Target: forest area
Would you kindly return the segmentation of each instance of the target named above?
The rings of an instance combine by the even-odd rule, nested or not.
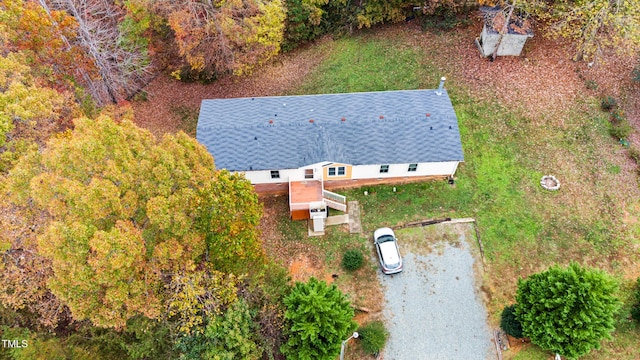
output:
[[[336,344],[354,329],[353,311],[339,290],[314,283],[292,286],[287,271],[264,253],[258,228],[263,209],[250,183],[243,177],[215,167],[214,159],[194,138],[182,132],[158,138],[135,124],[131,103],[145,97],[145,86],[160,74],[167,74],[176,81],[199,82],[214,85],[217,79],[249,75],[279,56],[325,36],[348,36],[362,29],[402,21],[414,16],[455,18],[477,10],[478,6],[508,5],[533,21],[548,24],[546,36],[570,39],[575,60],[597,64],[603,52],[620,51],[636,57],[640,46],[640,0],[558,0],[512,1],[507,4],[484,1],[434,0],[423,2],[400,0],[3,0],[0,4],[0,274],[0,331],[5,339],[27,339],[29,346],[0,351],[0,359],[258,359],[335,358]],[[335,318],[335,340],[319,353],[303,348],[291,325],[306,315],[288,311],[314,292],[326,293],[333,302],[325,305],[326,318]],[[640,81],[640,59],[633,75]]]

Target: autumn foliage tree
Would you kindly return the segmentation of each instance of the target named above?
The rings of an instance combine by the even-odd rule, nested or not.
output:
[[[262,252],[256,231],[261,211],[251,184],[242,177],[214,169],[213,160],[205,148],[183,133],[167,135],[160,141],[127,120],[116,122],[105,115],[95,120],[77,119],[74,130],[51,139],[43,152],[33,151],[23,157],[9,174],[5,186],[6,207],[20,208],[24,214],[30,214],[36,237],[35,243],[27,250],[37,252],[50,264],[51,273],[46,283],[50,292],[69,308],[75,320],[89,319],[98,326],[122,328],[128,319],[138,314],[157,319],[179,298],[189,299],[194,309],[179,309],[187,316],[202,316],[204,311],[233,300],[226,288],[235,286],[233,280],[219,274],[238,268],[262,261]],[[4,249],[9,252],[25,245],[21,238],[4,238]],[[196,288],[184,279],[198,279]],[[207,287],[207,283],[225,285]]]
[[[22,52],[11,52],[4,55],[0,54],[0,172],[6,171],[13,163],[22,150],[32,142],[42,142],[50,135],[61,128],[61,120],[73,112],[74,106],[68,93],[63,93],[38,83],[39,78],[35,78],[33,69],[28,65],[28,55]]]
[[[218,75],[228,73],[241,74],[271,58],[279,52],[283,37],[285,10],[281,0],[268,1],[264,0],[223,0],[217,1],[182,0],[173,2],[153,2],[154,11],[166,19],[168,24],[173,31],[179,54],[187,67],[187,71],[196,74],[200,74],[200,78],[214,78]]]
[[[28,52],[34,64],[41,72],[44,79],[48,78],[58,86],[74,91],[79,85],[101,106],[117,102],[134,94],[146,83],[151,74],[150,68],[151,64],[144,43],[133,41],[129,33],[132,27],[120,26],[126,18],[127,10],[120,2],[104,0],[5,0],[0,6],[0,33],[5,34],[10,49]]]
[[[576,50],[574,56],[575,60],[591,60],[602,51],[613,48],[630,52],[636,51],[640,46],[640,0],[621,0],[617,1],[605,0],[591,0],[569,1],[564,0],[548,1],[537,0],[519,2],[521,7],[534,15],[539,19],[549,23],[548,35],[570,39],[575,45]]]
[[[77,22],[67,12],[52,10],[48,11],[36,0],[3,0],[0,4],[0,38],[4,38],[3,50],[9,52],[20,52],[28,61],[29,66],[33,68],[34,72],[45,85],[58,89],[73,90],[73,85],[69,78],[77,78],[80,82],[84,74],[90,74],[93,66],[82,50],[72,43],[77,34]]]

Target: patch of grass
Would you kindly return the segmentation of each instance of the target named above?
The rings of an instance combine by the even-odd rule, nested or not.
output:
[[[324,236],[308,236],[307,221],[294,221],[289,218],[288,213],[284,212],[278,216],[278,232],[282,235],[284,243],[300,243],[309,245],[309,249],[318,249],[322,251],[321,257],[332,272],[338,271],[341,267],[341,262],[343,254],[348,250],[358,251],[362,254],[367,254],[366,239],[358,234],[349,234],[346,230],[339,226],[326,226]]]
[[[327,226],[325,230],[325,236],[312,239],[309,239],[313,242],[316,242],[319,247],[325,251],[325,260],[332,268],[336,269],[340,268],[342,257],[345,252],[351,249],[359,251],[363,254],[368,253],[366,246],[366,239],[357,234],[351,234],[344,228],[337,226]]]
[[[185,105],[179,105],[175,106],[172,106],[170,110],[175,115],[180,119],[180,130],[181,130],[190,135],[195,137],[196,133],[196,129],[199,115],[199,110]]]
[[[307,228],[307,221],[294,221],[289,218],[289,214],[286,212],[282,212],[279,216],[277,224],[279,233],[282,234],[284,242],[293,242],[304,241],[308,237]]]
[[[401,229],[395,231],[401,249],[401,253],[408,251],[416,254],[427,255],[434,252],[441,253],[447,244],[453,247],[461,247],[460,236],[464,235],[471,241],[471,236],[470,227],[462,224],[456,227],[449,225],[445,226],[437,225],[433,225],[421,227],[413,227]]]
[[[327,50],[331,52],[326,61],[322,63],[294,93],[299,94],[339,93],[354,92],[411,89],[417,89],[424,86],[425,79],[436,82],[437,78],[420,62],[420,57],[416,50],[388,39],[373,39],[365,36],[356,36],[349,38],[343,38],[335,42],[332,48]]]
[[[627,139],[629,135],[633,132],[633,129],[628,121],[626,121],[626,119],[611,125],[609,132],[613,138],[621,140],[623,139]]]
[[[618,174],[621,172],[621,169],[619,165],[609,165],[607,168],[607,172],[611,174],[617,175]]]
[[[515,360],[546,360],[550,358],[553,354],[547,351],[543,350],[537,346],[533,345],[530,345],[518,352],[512,359]]]

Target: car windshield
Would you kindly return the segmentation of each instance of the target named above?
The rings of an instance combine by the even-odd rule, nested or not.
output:
[[[377,239],[378,244],[379,243],[382,243],[390,241],[394,241],[394,237],[391,235],[384,235]]]

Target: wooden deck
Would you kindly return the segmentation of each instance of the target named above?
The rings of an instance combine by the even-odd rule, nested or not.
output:
[[[303,181],[292,181],[290,184],[290,203],[294,204],[299,203],[305,203],[318,202],[323,200],[322,187],[322,182],[317,180],[307,180]]]

